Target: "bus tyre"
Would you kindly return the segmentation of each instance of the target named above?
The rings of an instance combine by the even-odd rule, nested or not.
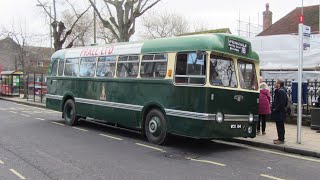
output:
[[[69,99],[69,101],[68,99],[64,105],[63,113],[64,115],[64,119],[66,124],[72,126],[77,125],[78,122],[80,117],[76,115],[76,110],[74,101],[71,99]]]
[[[149,141],[150,142],[156,144],[164,144],[167,138],[167,130],[166,121],[165,117],[163,113],[157,109],[153,109],[147,114],[144,127],[146,135]]]

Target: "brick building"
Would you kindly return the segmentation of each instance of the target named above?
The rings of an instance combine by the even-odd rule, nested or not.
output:
[[[272,24],[272,13],[269,9],[269,5],[267,3],[266,7],[266,11],[263,14],[264,25],[264,30],[256,36],[280,35],[283,34],[298,34],[298,20],[299,16],[301,13],[301,7],[298,7],[276,22]],[[309,6],[303,7],[303,9],[305,20],[304,24],[311,27],[312,34],[319,34],[319,11],[320,5],[312,5],[314,6]]]

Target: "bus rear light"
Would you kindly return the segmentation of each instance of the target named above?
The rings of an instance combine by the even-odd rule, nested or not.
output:
[[[170,68],[168,71],[168,77],[171,77],[172,75],[172,70]]]

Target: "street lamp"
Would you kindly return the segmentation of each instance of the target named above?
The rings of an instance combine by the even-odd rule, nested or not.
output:
[[[52,48],[52,28],[51,27],[52,21],[51,6],[41,5],[43,4],[37,4],[36,6],[45,8],[48,7],[49,7],[49,16],[50,22],[49,26],[50,32],[50,51]]]

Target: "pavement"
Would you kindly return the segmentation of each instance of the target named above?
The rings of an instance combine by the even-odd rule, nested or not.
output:
[[[267,122],[266,127],[266,135],[258,135],[254,138],[243,138],[223,139],[223,141],[244,144],[248,145],[262,148],[273,149],[285,152],[290,153],[313,157],[320,158],[320,131],[313,130],[309,127],[305,126],[302,127],[302,143],[300,144],[296,143],[297,136],[297,126],[290,124],[285,124],[285,144],[281,145],[277,145],[273,144],[273,140],[277,138],[277,134],[276,127],[274,122]],[[45,107],[45,104],[39,102],[27,101],[26,99],[22,99],[18,97],[1,97],[0,95],[0,99],[11,101],[23,104],[35,106],[40,107]]]
[[[66,126],[60,112],[9,101],[0,100],[0,179],[16,180],[23,179],[44,180],[48,179],[87,180],[128,180],[168,180],[201,180],[216,179],[231,180],[235,179],[240,180],[254,179],[261,180],[273,179],[278,180],[299,180],[303,179],[312,180],[318,180],[320,176],[320,159],[312,157],[307,157],[279,151],[253,147],[248,145],[217,140],[207,142],[176,136],[172,136],[167,146],[160,146],[149,143],[146,138],[139,134],[119,129],[110,128],[82,120],[78,126]]]

